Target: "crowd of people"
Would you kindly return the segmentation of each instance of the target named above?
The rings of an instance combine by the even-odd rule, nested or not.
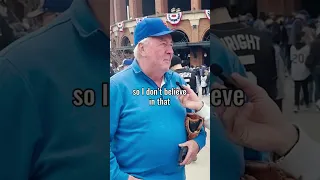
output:
[[[317,50],[319,46],[320,36],[320,16],[317,18],[312,18],[307,11],[302,10],[294,13],[290,16],[276,15],[273,13],[267,13],[261,12],[256,20],[250,13],[232,19],[236,22],[242,23],[268,35],[272,40],[275,50],[275,56],[277,60],[278,76],[278,90],[279,98],[284,98],[283,85],[286,78],[284,77],[288,77],[293,81],[294,87],[294,102],[295,106],[293,110],[295,112],[299,112],[301,105],[305,104],[307,109],[310,107],[313,102],[319,111],[320,109],[320,64],[319,53]]]

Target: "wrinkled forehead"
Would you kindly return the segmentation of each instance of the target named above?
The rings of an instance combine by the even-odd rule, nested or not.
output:
[[[157,42],[166,42],[171,43],[172,41],[172,37],[169,33],[168,35],[165,35],[156,37],[152,37],[153,40]]]

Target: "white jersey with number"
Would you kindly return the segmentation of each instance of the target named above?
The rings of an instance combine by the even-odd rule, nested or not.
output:
[[[291,62],[291,75],[294,81],[298,81],[305,80],[310,74],[310,72],[308,68],[306,67],[305,63],[310,52],[310,48],[309,45],[305,45],[299,49],[294,46],[291,46],[290,56]]]

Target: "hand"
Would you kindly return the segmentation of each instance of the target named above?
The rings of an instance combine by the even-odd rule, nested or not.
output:
[[[191,109],[198,111],[201,109],[204,104],[203,103],[193,90],[189,87],[191,86],[184,86],[182,87],[186,90],[187,94],[185,95],[178,96],[178,98],[181,103],[183,107]]]
[[[196,141],[192,140],[190,140],[186,142],[178,145],[181,147],[186,147],[187,145],[188,149],[188,152],[184,160],[180,165],[187,165],[191,163],[196,157],[199,151],[199,146]]]
[[[241,89],[245,92],[249,100],[243,107],[237,107],[233,106],[229,107],[223,107],[217,108],[219,117],[222,121],[228,132],[230,138],[236,143],[240,145],[260,151],[265,151],[274,152],[281,156],[282,156],[294,146],[298,138],[298,134],[296,129],[293,125],[286,121],[283,115],[273,100],[270,99],[265,90],[258,86],[248,81],[246,78],[242,77],[238,74],[233,74],[232,77],[239,85]],[[215,84],[213,88],[226,88],[223,86]]]
[[[241,177],[241,180],[257,180],[257,179],[253,177],[248,175],[244,175],[244,177]]]
[[[129,176],[128,180],[142,180],[137,178],[136,178],[130,175]]]

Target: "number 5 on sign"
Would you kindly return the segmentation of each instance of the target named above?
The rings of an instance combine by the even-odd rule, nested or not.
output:
[[[247,55],[245,56],[239,56],[239,59],[242,65],[243,64],[245,67],[249,65],[254,65],[256,61],[255,60],[255,56],[253,55]],[[252,72],[248,71],[247,70],[246,74],[249,80],[253,83],[257,84],[257,79],[256,77]]]

